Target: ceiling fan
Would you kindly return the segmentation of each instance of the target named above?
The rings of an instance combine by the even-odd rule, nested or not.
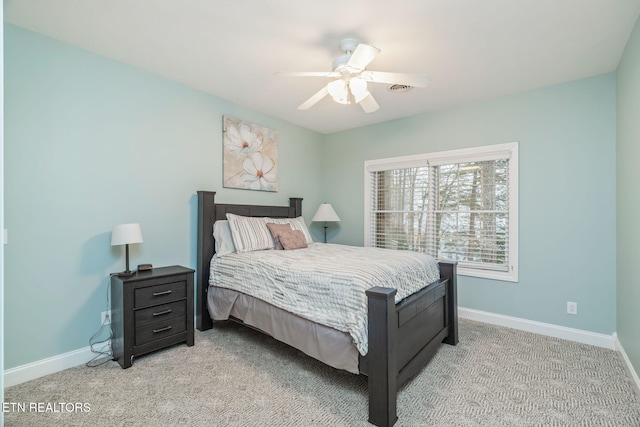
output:
[[[275,75],[289,76],[320,77],[335,78],[332,81],[298,107],[299,110],[307,110],[329,94],[336,102],[343,104],[350,104],[352,99],[363,108],[366,113],[370,113],[380,109],[378,104],[367,88],[367,83],[382,83],[422,88],[427,86],[429,77],[425,74],[396,73],[365,70],[370,62],[380,53],[380,49],[368,44],[360,43],[353,39],[345,39],[340,42],[340,48],[345,54],[333,60],[331,72],[279,72]]]

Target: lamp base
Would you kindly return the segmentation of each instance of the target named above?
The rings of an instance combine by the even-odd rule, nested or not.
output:
[[[117,276],[122,277],[129,277],[133,276],[135,272],[133,271],[128,270],[121,272],[117,273]]]
[[[134,273],[133,271],[129,270],[129,244],[125,244],[126,262],[126,270],[117,274],[120,277],[131,277]]]

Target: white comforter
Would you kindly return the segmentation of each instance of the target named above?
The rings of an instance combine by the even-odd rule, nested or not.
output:
[[[267,250],[213,257],[210,267],[210,285],[232,289],[255,297],[307,319],[350,334],[361,355],[367,354],[367,299],[364,291],[375,286],[397,288],[396,303],[438,279],[439,271],[437,263],[433,257],[421,253],[320,243],[312,243],[307,249],[289,250]]]

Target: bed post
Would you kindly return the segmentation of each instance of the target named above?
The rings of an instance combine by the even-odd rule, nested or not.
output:
[[[368,299],[368,357],[369,422],[377,426],[392,426],[397,420],[396,402],[397,398],[397,378],[398,372],[396,364],[397,318],[396,320],[395,299],[396,289],[379,287],[374,287],[366,291]]]
[[[441,279],[448,279],[447,285],[446,304],[446,318],[449,329],[449,334],[442,342],[452,345],[456,345],[458,342],[458,317],[457,294],[457,261],[440,261],[439,264]]]
[[[213,256],[214,252],[213,229],[213,224],[215,220],[215,205],[214,198],[216,193],[208,191],[198,191],[198,214],[197,237],[197,267],[196,298],[196,326],[198,330],[207,330],[212,328],[212,321],[208,312],[207,301],[207,297],[209,273],[209,262]]]
[[[289,199],[290,201],[290,207],[294,209],[294,213],[293,217],[298,217],[302,215],[302,203],[303,199],[301,198],[293,198],[293,197]]]

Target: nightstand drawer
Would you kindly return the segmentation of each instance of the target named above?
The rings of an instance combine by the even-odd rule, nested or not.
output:
[[[166,303],[186,298],[186,282],[182,281],[178,282],[173,282],[152,286],[137,288],[134,292],[134,307],[137,308]]]
[[[180,318],[171,319],[167,321],[151,324],[140,328],[136,328],[135,337],[135,345],[139,346],[150,342],[159,339],[186,331],[186,319],[184,316]]]
[[[169,321],[177,318],[186,316],[186,300],[182,300],[171,303],[160,305],[138,310],[135,311],[134,320],[137,329],[152,323]]]

